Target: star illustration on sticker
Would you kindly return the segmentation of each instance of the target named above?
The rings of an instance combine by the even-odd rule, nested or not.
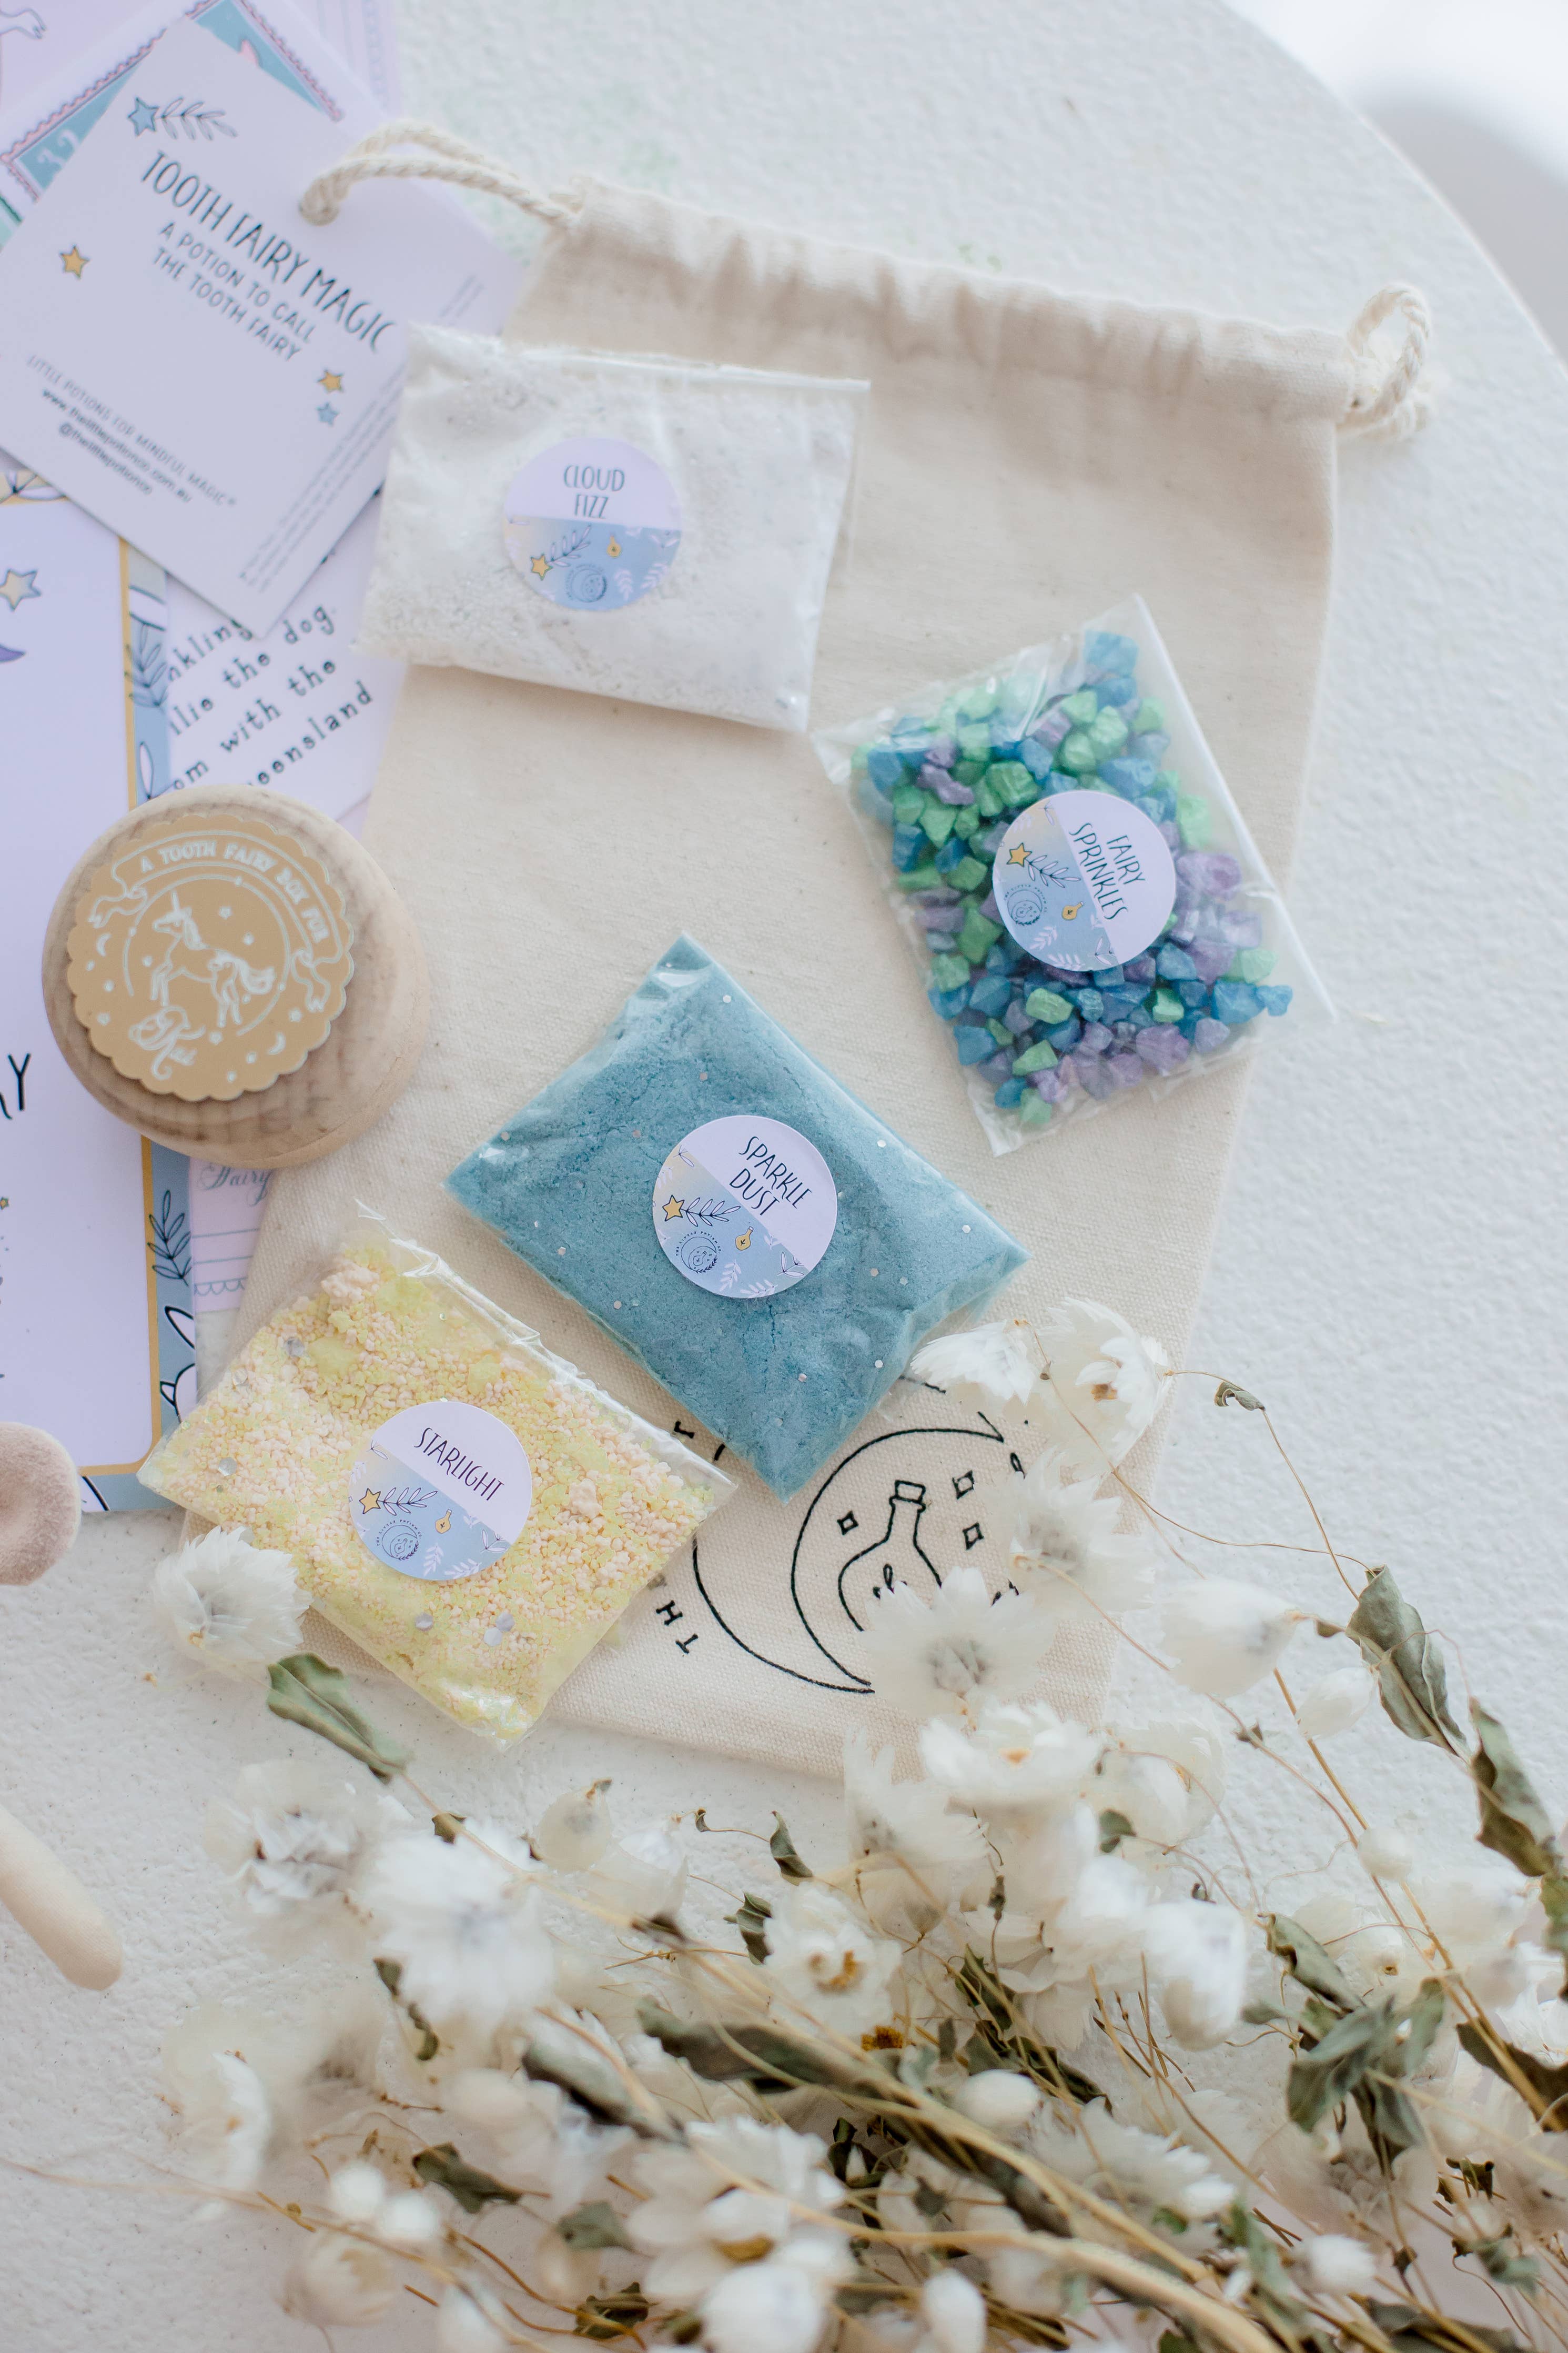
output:
[[[23,573],[11,568],[0,581],[0,596],[5,598],[14,613],[20,602],[42,596],[36,586],[37,569]]]
[[[545,576],[550,569],[549,560],[542,554],[532,559],[531,568],[534,575],[540,577]]]
[[[156,126],[157,110],[152,104],[136,97],[130,113],[126,119],[131,121],[135,134],[139,136],[143,132],[152,130]]]
[[[672,1195],[663,1207],[663,1216],[667,1221],[678,1219],[684,1215],[685,1203]]]
[[[1025,865],[1027,861],[1027,850],[1023,842],[1014,845],[1009,853],[1008,860],[1009,864]]]
[[[372,1491],[367,1489],[359,1500],[359,1507],[363,1514],[381,1508],[381,1496],[379,1491]]]
[[[343,375],[330,370],[324,370],[318,380],[319,386],[329,393],[337,393],[342,391],[343,386]]]
[[[324,402],[318,406],[316,413],[320,421],[329,425],[335,422],[338,412],[328,402]]]
[[[61,253],[62,265],[67,274],[74,275],[79,279],[87,264],[89,258],[81,254],[79,248],[74,245],[71,249]]]

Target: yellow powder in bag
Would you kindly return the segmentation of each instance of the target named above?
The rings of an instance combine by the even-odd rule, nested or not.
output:
[[[377,1229],[347,1242],[314,1293],[275,1314],[186,1419],[156,1448],[139,1475],[153,1491],[226,1528],[245,1528],[255,1545],[288,1551],[315,1607],[390,1670],[458,1721],[504,1742],[530,1728],[558,1685],[732,1487],[724,1474],[607,1397],[431,1256]]]

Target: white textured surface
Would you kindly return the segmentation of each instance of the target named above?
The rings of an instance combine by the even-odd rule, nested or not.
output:
[[[1396,1566],[1435,1621],[1461,1636],[1468,1675],[1509,1716],[1558,1808],[1568,1790],[1568,1732],[1560,1702],[1566,1620],[1555,1476],[1563,1401],[1563,1056],[1557,1008],[1568,820],[1561,778],[1568,548],[1568,384],[1535,332],[1461,230],[1384,146],[1247,27],[1205,0],[1037,0],[1033,7],[797,0],[721,13],[694,0],[488,0],[485,8],[416,1],[405,11],[405,85],[414,100],[552,184],[579,165],[825,232],[1137,298],[1336,325],[1389,277],[1425,285],[1438,318],[1446,389],[1435,424],[1413,446],[1345,452],[1338,596],[1295,902],[1300,924],[1347,1018],[1335,1033],[1260,1070],[1194,1355],[1268,1397],[1347,1546]],[[173,1522],[152,1515],[89,1525],[71,1559],[34,1589],[0,1593],[7,1744],[0,1798],[59,1844],[115,1911],[129,1950],[124,1980],[105,1999],[74,1992],[0,1922],[0,2151],[120,2182],[142,2173],[157,2145],[156,2050],[168,2021],[195,1998],[247,1993],[261,1974],[226,1921],[197,1839],[205,1799],[244,1762],[286,1746],[246,1694],[184,1677],[147,1628],[139,1595]],[[0,2341],[7,2353],[300,2353],[320,2340],[275,2308],[279,2253],[258,2226],[201,2233],[166,2200],[10,2179],[1,2187]],[[608,1770],[639,1812],[718,1801],[724,1820],[766,1820],[760,1778],[627,1743],[548,1731],[496,1765],[384,1685],[376,1708],[417,1743],[427,1787],[529,1818],[543,1793]],[[1220,1533],[1306,1534],[1257,1422],[1214,1412],[1193,1383],[1167,1458],[1165,1501]],[[357,2341],[389,2353],[428,2343],[426,2318],[415,2306]],[[827,1821],[821,1792],[776,1787],[804,1847]],[[1485,1035],[1499,994],[1521,1008],[1497,1047]]]

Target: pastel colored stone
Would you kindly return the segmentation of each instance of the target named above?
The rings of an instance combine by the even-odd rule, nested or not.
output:
[[[1215,1017],[1228,1027],[1239,1026],[1258,1016],[1263,1009],[1261,1000],[1256,988],[1249,984],[1222,980],[1215,985],[1212,999]]]
[[[1178,877],[1190,888],[1208,897],[1223,897],[1237,888],[1242,879],[1240,864],[1230,853],[1193,849],[1177,857],[1176,865]]]
[[[1196,977],[1206,984],[1211,985],[1225,976],[1234,959],[1226,944],[1194,941],[1189,952]]]
[[[1025,1000],[1025,1008],[1031,1021],[1058,1024],[1069,1020],[1073,1009],[1069,1001],[1054,990],[1040,987],[1032,990]]]
[[[1173,990],[1162,987],[1154,991],[1148,1008],[1155,1023],[1174,1023],[1180,1021],[1187,1008]]]
[[[1015,1037],[1025,1035],[1034,1027],[1034,1020],[1022,1000],[1015,998],[1008,1006],[1003,1017],[1004,1024]]]
[[[932,799],[928,798],[919,818],[920,825],[931,843],[939,848],[945,843],[952,829],[954,816],[952,807]]]
[[[967,909],[959,937],[959,950],[973,964],[984,961],[986,952],[1001,934],[1002,925],[982,913],[978,908],[972,906]]]
[[[704,949],[683,937],[653,969],[590,1052],[539,1094],[453,1173],[449,1188],[538,1272],[575,1301],[703,1425],[785,1497],[810,1478],[894,1384],[923,1338],[955,1311],[982,1308],[1027,1256],[989,1215],[879,1121],[776,1023]],[[837,1193],[837,1226],[819,1264],[787,1291],[746,1300],[717,1295],[686,1280],[662,1253],[651,1214],[654,1187],[667,1154],[697,1127],[730,1113],[782,1120],[810,1139],[827,1165]]]
[[[988,772],[987,780],[1000,795],[1003,805],[1011,812],[1032,803],[1041,796],[1039,783],[1027,766],[1020,761],[1004,761],[994,764]]]
[[[1055,1066],[1058,1059],[1055,1051],[1047,1042],[1041,1040],[1025,1050],[1014,1060],[1011,1066],[1013,1075],[1026,1077]]]
[[[1047,1039],[1059,1053],[1072,1049],[1083,1034],[1083,1023],[1075,1012],[1067,1021],[1047,1029]]]
[[[971,992],[971,1003],[975,1010],[987,1017],[999,1015],[1005,1010],[1011,999],[1011,984],[1005,975],[986,972],[974,980]]]
[[[1156,957],[1152,954],[1146,953],[1127,963],[1123,969],[1124,978],[1130,981],[1146,985],[1153,982],[1156,976]]]
[[[970,854],[961,859],[952,870],[952,878],[956,887],[966,892],[977,890],[985,881],[990,871],[989,867]]]
[[[906,871],[912,871],[926,855],[928,845],[922,830],[918,825],[895,825],[892,839],[893,864]]]
[[[941,1018],[951,1021],[967,1008],[970,991],[965,985],[948,991],[942,991],[933,987],[927,989],[928,999]]]
[[[965,760],[990,761],[991,741],[989,726],[980,723],[973,723],[961,728],[958,734],[958,749],[961,757]]]
[[[1054,1106],[1035,1089],[1026,1090],[1019,1106],[1020,1123],[1026,1131],[1037,1131],[1047,1125],[1054,1115]]]
[[[1005,1081],[1012,1075],[1012,1055],[1005,1050],[997,1050],[977,1068],[976,1075],[994,1085]]]
[[[1106,1057],[1101,1067],[1110,1073],[1119,1086],[1128,1089],[1141,1083],[1143,1074],[1143,1066],[1136,1054],[1123,1051]]]
[[[1289,986],[1258,984],[1255,992],[1266,1014],[1273,1018],[1280,1018],[1289,1008],[1295,991]]]
[[[1073,1073],[1084,1090],[1091,1098],[1100,1101],[1107,1100],[1120,1092],[1118,1079],[1109,1071],[1104,1058],[1086,1053],[1079,1050],[1072,1058]]]
[[[1034,740],[1048,752],[1054,752],[1072,728],[1073,719],[1063,702],[1047,712],[1031,732]]]
[[[1043,1071],[1035,1074],[1027,1084],[1046,1101],[1055,1103],[1065,1099],[1070,1092],[1071,1073],[1062,1067],[1052,1070]]]
[[[926,759],[931,765],[952,769],[956,757],[956,743],[951,735],[940,733],[932,737],[927,748]]]
[[[1237,976],[1250,983],[1256,984],[1268,981],[1275,968],[1277,957],[1274,952],[1261,947],[1244,949],[1236,960],[1237,969]]]
[[[1131,678],[1123,673],[1096,682],[1096,693],[1102,710],[1110,707],[1124,711],[1135,702],[1137,690]]]
[[[972,806],[974,797],[973,789],[945,770],[933,770],[927,772],[938,779],[932,787],[941,800],[962,810]]]
[[[994,1043],[984,1023],[960,1024],[954,1030],[955,1048],[960,1063],[966,1067],[977,1065],[990,1059],[994,1050]]]
[[[1160,1072],[1167,1073],[1180,1067],[1188,1058],[1191,1050],[1187,1039],[1175,1029],[1156,1024],[1139,1033],[1134,1049],[1143,1064]]]
[[[904,775],[903,762],[890,745],[873,746],[867,754],[867,773],[874,783],[886,787],[899,786]]]
[[[969,984],[970,967],[968,960],[960,955],[949,954],[939,957],[933,962],[931,974],[931,985],[943,993],[952,992]]]
[[[978,812],[972,807],[973,796],[965,788],[954,786],[950,790],[963,793],[965,801],[971,805],[958,807],[954,820],[954,837],[967,843],[979,829],[982,821]]]
[[[1017,1106],[1025,1092],[1025,1081],[1009,1076],[996,1086],[994,1099],[998,1108],[1010,1109]]]
[[[1154,960],[1155,969],[1159,977],[1168,981],[1192,980],[1197,976],[1194,960],[1188,952],[1173,944],[1168,943],[1161,946]]]
[[[1002,1019],[995,1018],[987,1019],[986,1027],[995,1045],[1011,1055],[1016,1049],[1016,1037]]]
[[[1143,734],[1164,730],[1164,714],[1161,702],[1152,698],[1144,697],[1140,700],[1136,713],[1131,723],[1135,733]]]
[[[1086,1021],[1098,1021],[1104,1010],[1104,999],[1100,988],[1087,984],[1077,991],[1075,1000],[1079,1012]]]
[[[1066,697],[1058,708],[1060,715],[1074,728],[1086,727],[1099,714],[1099,700],[1092,689],[1085,687]]]
[[[1113,1031],[1102,1023],[1091,1021],[1083,1025],[1078,1050],[1097,1055],[1105,1052],[1112,1045]]]
[[[1097,760],[1113,757],[1122,750],[1128,739],[1129,732],[1126,722],[1118,711],[1112,708],[1101,708],[1086,731],[1096,749]]]
[[[1083,650],[1085,665],[1091,674],[1111,675],[1118,672],[1131,673],[1136,668],[1140,649],[1135,639],[1122,633],[1091,630],[1086,634]]]
[[[1206,849],[1212,834],[1212,811],[1208,801],[1201,797],[1178,797],[1175,810],[1176,821],[1184,847],[1191,851]]]
[[[1124,797],[1133,799],[1150,791],[1155,773],[1152,764],[1136,758],[1112,756],[1102,760],[1098,767],[1100,780]]]
[[[1062,743],[1056,755],[1057,765],[1069,774],[1076,776],[1089,775],[1096,768],[1100,755],[1099,748],[1089,733],[1081,729],[1075,729]]]
[[[0,1584],[21,1585],[36,1580],[65,1556],[74,1543],[80,1521],[80,1487],[70,1453],[49,1432],[22,1422],[0,1422]]]
[[[1208,1053],[1227,1043],[1230,1036],[1230,1030],[1223,1021],[1210,1018],[1201,1018],[1194,1024],[1193,1044],[1199,1052]]]

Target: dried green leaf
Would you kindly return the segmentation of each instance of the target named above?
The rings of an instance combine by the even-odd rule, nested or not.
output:
[[[873,2101],[885,2094],[885,2084],[868,2070],[853,2071],[772,2026],[749,2023],[723,2027],[679,2021],[651,2001],[637,2005],[641,2030],[657,2039],[668,2052],[683,2060],[709,2081],[747,2081],[759,2089],[782,2090],[803,2083],[856,2089]]]
[[[580,2207],[558,2221],[555,2227],[566,2244],[574,2249],[598,2250],[611,2247],[625,2248],[630,2245],[618,2215],[606,2200],[595,2200]]]
[[[1369,1577],[1345,1630],[1359,1644],[1365,1662],[1377,1676],[1382,1704],[1392,1722],[1409,1737],[1447,1747],[1462,1745],[1463,1736],[1448,1710],[1446,1672],[1438,1642],[1426,1632],[1419,1614],[1404,1599],[1389,1569],[1381,1567]]]
[[[1134,1835],[1133,1825],[1124,1813],[1113,1809],[1101,1810],[1099,1818],[1099,1847],[1101,1854],[1113,1852],[1121,1841]]]
[[[987,2065],[1008,2064],[1024,2069],[1047,2089],[1083,2105],[1100,2099],[1109,2102],[1100,2086],[1026,2031],[1010,1994],[988,1962],[970,1947],[953,1982],[977,2018],[976,2038],[986,2054],[976,2066],[971,2044],[964,2057],[972,2073]]]
[[[1260,2027],[1288,2020],[1288,2014],[1277,2002],[1268,1999],[1260,1999],[1245,2004],[1240,2015],[1244,2023]]]
[[[1479,1746],[1469,1765],[1480,1799],[1481,1826],[1477,1841],[1509,1859],[1527,1878],[1541,1878],[1560,1869],[1563,1860],[1551,1821],[1502,1725],[1476,1701],[1471,1700],[1469,1711]]]
[[[725,1915],[727,1924],[737,1926],[746,1951],[753,1963],[761,1965],[766,1961],[770,1950],[766,1934],[766,1923],[771,1917],[771,1908],[764,1902],[746,1894],[736,1915]]]
[[[1215,1393],[1214,1403],[1222,1409],[1233,1402],[1248,1411],[1267,1411],[1261,1402],[1251,1392],[1227,1378],[1220,1381]]]
[[[1554,1871],[1542,1878],[1539,1894],[1548,1920],[1542,1941],[1547,1947],[1556,1952],[1564,1964],[1563,1997],[1568,1997],[1568,1873]]]
[[[269,1666],[268,1708],[276,1715],[319,1736],[362,1763],[382,1782],[392,1780],[407,1764],[409,1752],[384,1738],[353,1705],[347,1678],[309,1652],[282,1659]]]
[[[1521,2081],[1529,2087],[1530,2104],[1543,2132],[1568,2132],[1568,2065],[1552,2066],[1510,2043],[1499,2044],[1472,2023],[1464,2021],[1457,2030],[1461,2046],[1471,2058],[1518,2091]]]
[[[455,1844],[466,1817],[444,1810],[434,1814],[432,1818],[432,1827],[436,1835],[446,1843]]]
[[[1417,2110],[1401,2087],[1401,2083],[1417,2072],[1427,2056],[1442,2021],[1445,2006],[1444,1988],[1436,1978],[1424,1980],[1413,2002],[1394,2014],[1392,2046],[1354,2088],[1354,2097],[1375,2156],[1385,2171],[1406,2149],[1423,2146],[1426,2137]]]
[[[1305,2307],[1295,2295],[1280,2258],[1278,2241],[1265,2230],[1245,2200],[1237,2197],[1220,2228],[1229,2243],[1245,2255],[1256,2292],[1272,2318],[1292,2328],[1306,2323],[1309,2316]]]
[[[1319,1941],[1290,1915],[1270,1915],[1266,1924],[1268,1950],[1284,1961],[1288,1973],[1309,1991],[1314,1993],[1342,2012],[1359,2006],[1357,1998],[1338,1966]]]
[[[783,1876],[788,1881],[800,1882],[813,1878],[813,1873],[798,1853],[782,1816],[775,1811],[775,1830],[769,1841],[769,1849]]]
[[[418,2152],[413,2159],[413,2168],[428,2186],[445,2188],[467,2214],[477,2215],[491,2201],[512,2205],[519,2203],[521,2193],[468,2164],[451,2143],[433,2146]]]
[[[1375,2009],[1359,2006],[1337,2021],[1312,2048],[1299,2054],[1289,2070],[1286,2107],[1292,2122],[1310,2132],[1324,2116],[1347,2102],[1370,2068],[1386,2066],[1394,2049],[1394,2014],[1391,2001]]]
[[[1526,2353],[1518,2337],[1509,2330],[1484,2326],[1471,2321],[1451,2322],[1442,2315],[1422,2314],[1407,2305],[1369,2299],[1366,2311],[1397,2353],[1424,2353],[1427,2347],[1437,2348],[1437,2353],[1474,2353],[1478,2342],[1491,2353]]]
[[[573,2332],[595,2341],[607,2342],[627,2337],[647,2318],[651,2306],[636,2286],[605,2295],[590,2295],[575,2311]]]
[[[584,2035],[546,2017],[536,2020],[532,2034],[522,2054],[522,2069],[531,2079],[555,2084],[599,2121],[628,2126],[646,2136],[656,2131],[647,2106],[633,2098],[612,2060],[595,2048]]]

